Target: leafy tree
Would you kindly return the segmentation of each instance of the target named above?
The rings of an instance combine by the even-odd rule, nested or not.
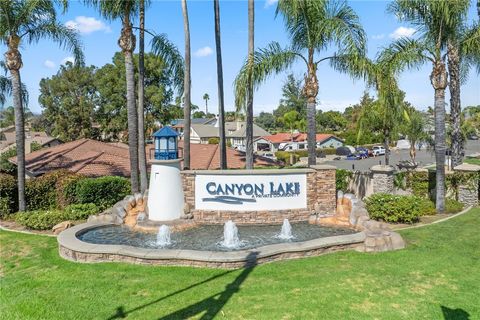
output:
[[[406,119],[399,131],[406,136],[410,144],[410,151],[409,151],[412,162],[416,163],[415,162],[416,156],[416,148],[417,144],[425,143],[430,139],[430,135],[426,131],[425,124],[426,126],[425,120],[421,113],[412,107],[406,107]]]
[[[469,0],[447,1],[425,0],[397,0],[389,5],[389,10],[395,14],[402,21],[407,21],[418,27],[420,36],[418,40],[402,38],[393,43],[390,47],[391,54],[398,55],[397,62],[403,68],[413,67],[428,61],[432,64],[432,71],[430,77],[430,81],[434,90],[435,126],[436,186],[436,212],[445,212],[445,164],[446,137],[445,114],[445,90],[448,84],[445,60],[447,53],[447,46],[450,39],[454,39],[459,35],[454,31],[460,20],[465,19],[469,4]]]
[[[109,0],[110,1],[92,0],[83,0],[88,4],[96,8],[102,16],[110,20],[121,20],[122,24],[121,32],[118,43],[124,57],[126,89],[127,123],[128,127],[128,140],[129,150],[131,191],[134,193],[139,192],[139,179],[138,136],[138,121],[135,91],[135,81],[133,57],[136,41],[132,28],[132,21],[138,12],[139,6],[138,1]]]
[[[268,131],[276,129],[275,128],[275,122],[276,124],[275,118],[272,113],[266,112],[260,112],[259,117],[258,115],[255,119],[255,123]]]
[[[11,87],[15,117],[16,144],[17,150],[17,177],[18,191],[19,211],[24,211],[26,207],[25,198],[25,143],[24,112],[22,96],[22,89],[20,73],[23,63],[19,48],[24,44],[35,44],[42,39],[49,39],[57,43],[64,48],[70,50],[74,53],[76,63],[80,64],[84,61],[78,34],[73,30],[56,21],[56,11],[53,1],[44,0],[42,1],[0,1],[0,42],[8,47],[5,54],[6,66],[9,71],[11,78]],[[68,2],[63,0],[62,4],[64,11],[69,3]]]
[[[331,111],[323,112],[319,111],[316,116],[317,126],[323,130],[321,131],[343,131],[347,125],[347,121],[343,114],[338,111]]]
[[[95,80],[95,67],[91,66],[89,67],[75,66],[68,61],[66,65],[62,65],[56,75],[49,78],[45,78],[40,81],[40,91],[39,102],[44,110],[43,114],[50,128],[52,135],[58,137],[63,141],[70,141],[82,138],[97,138],[99,133],[94,130],[94,114],[95,108],[98,102],[97,90],[94,84]]]
[[[282,117],[285,113],[293,110],[297,111],[300,118],[306,118],[306,104],[307,100],[304,94],[303,89],[303,80],[295,78],[294,74],[289,74],[283,84],[282,89],[282,97],[279,106],[273,111],[274,117]]]
[[[281,48],[280,43],[274,42],[255,53],[253,77],[255,86],[261,85],[270,75],[281,72],[289,68],[297,61],[305,62],[306,72],[304,84],[304,93],[307,99],[308,149],[308,162],[310,166],[316,163],[316,143],[315,139],[316,133],[316,99],[318,92],[317,68],[320,63],[329,60],[334,60],[346,54],[353,58],[364,55],[365,49],[366,37],[358,17],[350,6],[343,2],[336,2],[324,0],[279,0],[276,12],[282,15],[292,43],[288,48]],[[236,106],[242,106],[246,103],[247,96],[249,70],[247,61],[242,67],[235,81]],[[327,49],[333,43],[339,51],[316,59],[317,54]]]
[[[291,137],[292,141],[293,139],[293,132],[294,130],[297,126],[299,118],[299,115],[297,111],[293,110],[284,114],[283,119],[284,124],[290,129]]]

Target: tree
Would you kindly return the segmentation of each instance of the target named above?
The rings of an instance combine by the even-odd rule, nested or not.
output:
[[[255,123],[259,126],[263,128],[268,131],[275,129],[275,118],[272,113],[266,112],[260,112],[259,117],[258,115],[255,119]]]
[[[262,83],[271,75],[285,70],[292,66],[295,61],[305,62],[306,72],[304,83],[304,94],[307,99],[307,114],[308,164],[313,166],[316,162],[316,125],[315,121],[316,109],[316,99],[318,92],[317,68],[320,63],[326,61],[333,60],[348,53],[351,57],[364,56],[366,37],[358,17],[350,6],[343,2],[338,2],[323,0],[279,0],[276,13],[283,16],[287,31],[291,39],[291,46],[283,49],[277,42],[273,42],[264,49],[257,51],[254,58],[255,63],[253,73],[254,85],[258,87]],[[235,94],[237,106],[244,106],[247,97],[246,93],[248,86],[248,60],[242,67],[235,80]],[[328,48],[330,44],[335,44],[338,51],[332,54],[315,59],[316,54]]]
[[[293,142],[293,132],[297,125],[299,115],[297,111],[293,110],[284,114],[283,119],[283,121],[285,124],[290,130],[291,135],[291,139]]]
[[[111,0],[107,1],[95,0],[83,0],[88,4],[96,8],[103,17],[110,20],[115,20],[120,19],[122,23],[122,27],[120,36],[118,42],[124,56],[125,68],[127,112],[128,138],[130,165],[130,171],[131,191],[135,193],[139,192],[139,174],[138,170],[139,166],[138,143],[138,121],[135,91],[135,73],[133,61],[133,53],[135,48],[136,42],[135,36],[132,29],[132,20],[137,14],[139,7],[138,1]]]
[[[44,110],[43,114],[46,119],[52,135],[57,137],[66,142],[83,138],[97,138],[99,133],[94,131],[94,117],[95,109],[98,103],[97,89],[95,85],[95,67],[75,66],[68,61],[66,65],[62,65],[56,75],[49,78],[45,78],[40,81],[40,90],[39,103]]]
[[[468,8],[469,2],[462,0],[455,1],[417,0],[397,0],[389,5],[389,11],[393,12],[402,21],[408,21],[419,28],[420,38],[416,40],[412,39],[399,39],[390,46],[392,54],[397,55],[397,61],[403,68],[417,66],[427,61],[432,62],[432,72],[430,76],[430,81],[434,90],[435,126],[436,187],[436,212],[445,212],[445,164],[446,136],[445,90],[448,84],[445,60],[448,40],[456,36],[455,29],[459,18],[465,18],[464,13]]]
[[[205,114],[208,115],[208,101],[210,98],[208,93],[205,93],[203,96],[203,100],[205,100],[205,105],[206,111],[205,109]]]
[[[245,133],[246,137],[246,144],[245,148],[246,154],[246,169],[253,169],[254,167],[253,133],[253,97],[254,93],[253,82],[254,49],[254,0],[248,0],[248,60],[247,92],[246,115],[246,129]]]
[[[416,148],[417,144],[420,144],[429,140],[429,134],[425,130],[425,121],[421,113],[411,106],[410,108],[406,108],[406,113],[407,117],[405,122],[401,129],[401,131],[407,138],[410,144],[410,149],[409,151],[412,162],[415,163],[416,157]]]
[[[216,50],[217,72],[218,91],[219,109],[219,127],[220,145],[219,143],[220,151],[220,169],[227,169],[226,145],[225,126],[225,113],[224,102],[223,79],[223,68],[222,64],[221,43],[220,20],[220,15],[219,0],[214,0],[215,33]]]
[[[449,81],[450,101],[451,139],[451,156],[452,168],[460,165],[463,161],[463,155],[464,139],[462,139],[461,102],[460,98],[461,92],[462,79],[466,79],[470,65],[477,64],[477,69],[480,73],[480,26],[476,23],[470,28],[467,27],[463,17],[466,16],[466,12],[457,11],[457,16],[453,25],[453,33],[447,41],[447,50]],[[464,7],[466,11],[468,7]]]
[[[138,128],[138,159],[140,179],[140,189],[142,193],[145,192],[148,187],[147,168],[146,158],[145,139],[144,109],[144,91],[145,85],[144,80],[145,76],[144,59],[144,45],[145,23],[145,0],[139,0],[139,39],[138,72],[138,104],[137,108]]]
[[[190,141],[191,119],[191,60],[190,53],[191,55],[190,44],[190,36],[187,4],[186,0],[181,0],[183,17],[184,24],[185,46],[185,67],[184,90],[184,168],[189,170],[190,166]]]
[[[23,63],[19,48],[23,44],[35,44],[42,39],[49,39],[57,43],[62,47],[73,52],[77,63],[83,63],[83,56],[79,39],[77,33],[73,30],[66,27],[56,21],[56,14],[54,2],[45,0],[43,1],[0,1],[0,42],[6,45],[8,49],[5,54],[6,66],[10,73],[13,100],[13,104],[15,112],[15,124],[17,155],[17,175],[18,191],[19,211],[25,211],[25,143],[24,120],[24,111],[22,97],[22,90],[20,72]],[[63,3],[63,9],[66,9],[68,2]]]
[[[287,112],[294,110],[298,112],[300,118],[305,119],[306,117],[306,103],[307,101],[302,89],[303,85],[303,80],[295,78],[294,74],[289,74],[283,84],[282,89],[282,97],[279,106],[272,112],[276,118],[284,117],[282,116]]]
[[[330,111],[324,112],[318,111],[316,118],[317,126],[323,130],[332,132],[345,130],[347,125],[347,121],[343,115],[338,111]]]

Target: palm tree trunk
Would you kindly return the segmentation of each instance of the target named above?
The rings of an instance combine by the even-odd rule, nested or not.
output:
[[[15,120],[16,147],[17,153],[17,174],[18,196],[18,205],[19,211],[26,211],[25,190],[25,142],[24,119],[24,113],[21,96],[21,83],[19,70],[10,70],[12,78],[12,90]]]
[[[5,55],[6,65],[11,74],[13,103],[14,107],[15,126],[17,161],[17,176],[18,198],[18,207],[19,211],[26,211],[25,190],[25,140],[24,117],[24,113],[22,97],[22,91],[20,74],[20,70],[23,64],[21,55],[18,49],[20,43],[20,39],[17,35],[9,36],[7,43],[8,49]]]
[[[451,139],[451,156],[452,168],[462,164],[463,160],[462,154],[463,148],[463,140],[461,132],[461,120],[460,81],[460,63],[459,50],[458,46],[449,41],[448,46],[448,68],[450,79],[449,83],[450,97],[450,113],[452,130]]]
[[[139,165],[138,158],[138,126],[137,111],[135,97],[135,83],[133,57],[133,53],[135,46],[135,39],[130,22],[128,18],[128,14],[125,14],[126,18],[124,20],[120,38],[119,41],[119,45],[123,52],[125,58],[126,80],[127,115],[128,129],[128,137],[130,161],[131,181],[131,191],[135,193],[139,192],[139,180],[138,169]]]
[[[216,54],[217,66],[218,95],[219,101],[219,132],[220,140],[219,144],[220,150],[220,169],[227,169],[226,145],[225,128],[225,120],[224,101],[223,78],[223,71],[221,49],[220,17],[219,0],[214,0],[215,29]]]
[[[186,0],[181,1],[182,6],[182,10],[184,23],[185,45],[185,67],[184,90],[184,156],[184,169],[190,169],[190,140],[191,118],[191,58],[189,22],[188,15],[188,10]]]
[[[140,189],[142,193],[147,189],[148,185],[146,160],[145,139],[144,116],[144,76],[145,72],[144,63],[144,31],[145,25],[144,21],[145,13],[145,0],[140,0],[140,7],[139,11],[140,15],[139,47],[139,67],[138,90],[138,108],[137,112],[138,118],[138,148],[139,162],[140,184]]]
[[[385,165],[389,165],[390,163],[390,151],[389,147],[390,139],[390,132],[387,128],[384,132],[384,139],[385,157]]]
[[[253,138],[253,70],[254,40],[254,0],[248,0],[248,28],[249,26],[248,35],[248,62],[249,66],[248,83],[247,101],[246,118],[246,169],[254,169],[254,161]]]
[[[435,114],[435,147],[436,169],[436,209],[438,213],[443,213],[445,210],[445,153],[446,149],[445,136],[446,129],[445,128],[445,91],[447,84],[447,75],[444,61],[437,61],[434,66],[431,76],[430,76],[433,88],[435,89],[435,98],[434,102]]]
[[[208,99],[205,99],[206,113],[206,118],[208,118]]]
[[[316,164],[316,97],[318,93],[318,80],[316,74],[316,66],[313,62],[313,49],[309,49],[309,55],[308,74],[305,80],[304,89],[304,93],[307,99],[307,136],[308,158],[308,165],[311,166]]]

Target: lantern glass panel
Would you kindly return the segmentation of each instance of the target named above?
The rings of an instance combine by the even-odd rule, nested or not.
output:
[[[175,143],[175,139],[174,137],[170,137],[169,139],[168,148],[170,150],[175,150],[176,148]]]
[[[168,149],[167,148],[167,139],[165,138],[161,138],[159,139],[160,141],[160,145],[159,149],[162,150]]]
[[[160,139],[159,138],[155,138],[155,149],[157,149],[158,150],[160,146]]]

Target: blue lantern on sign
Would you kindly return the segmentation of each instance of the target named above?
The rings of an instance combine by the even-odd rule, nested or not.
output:
[[[155,146],[155,154],[154,156],[156,160],[171,160],[178,159],[178,133],[169,126],[165,126],[153,134]]]

